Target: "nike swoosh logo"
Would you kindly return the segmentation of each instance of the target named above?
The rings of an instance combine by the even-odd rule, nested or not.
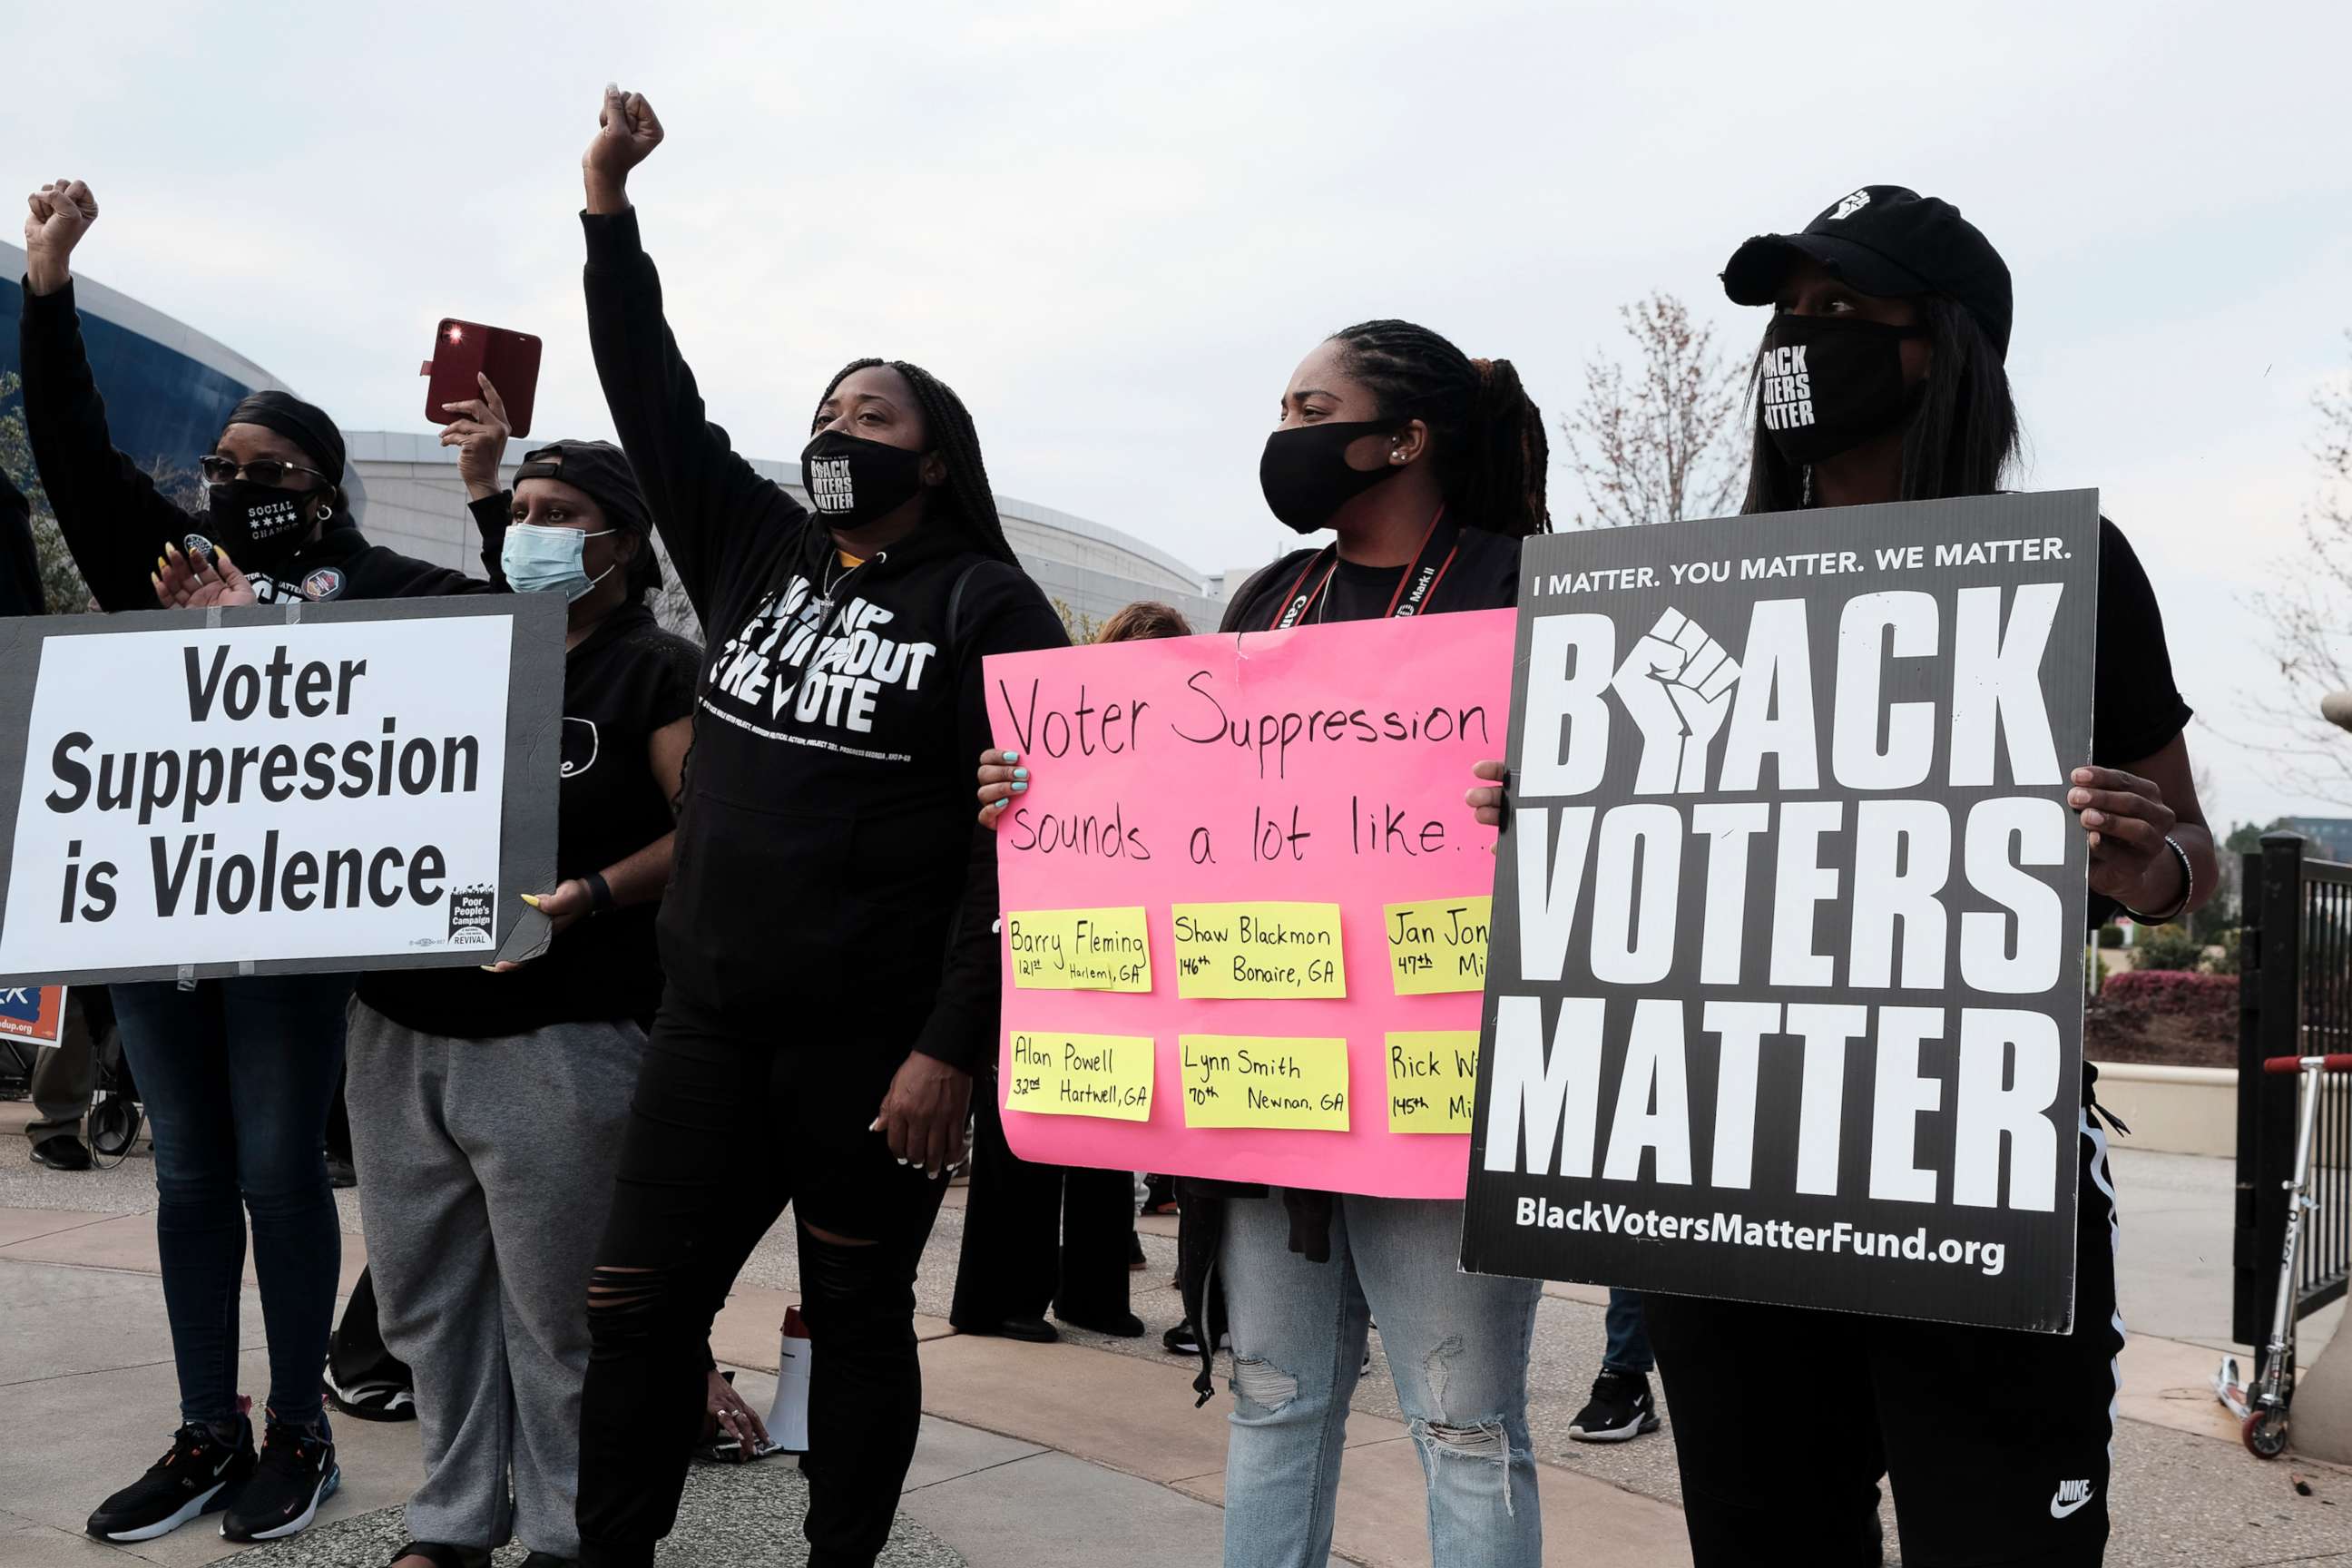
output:
[[[2087,1495],[2070,1503],[2062,1503],[2054,1495],[2050,1505],[2050,1515],[2054,1519],[2066,1518],[2084,1506],[2091,1500],[2091,1496]]]

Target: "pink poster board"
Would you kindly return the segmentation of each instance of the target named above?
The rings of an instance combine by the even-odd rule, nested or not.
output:
[[[1003,1011],[998,1092],[1012,1148],[1028,1160],[1398,1196],[1460,1197],[1465,1184],[1467,1132],[1391,1129],[1466,1124],[1486,948],[1458,910],[1492,894],[1494,837],[1462,803],[1475,761],[1506,754],[1515,612],[1496,611],[1244,635],[1215,635],[989,658],[983,671],[995,743],[1020,752],[1032,777],[998,827]],[[1235,952],[1212,940],[1245,931],[1232,910],[1192,912],[1181,954],[1176,906],[1261,905]],[[1030,1110],[1066,1079],[1081,1110]],[[1344,1131],[1331,1104],[1344,1045]],[[1436,1083],[1417,1093],[1409,1079],[1425,1063]],[[1320,944],[1336,915],[1337,964]],[[1399,923],[1390,910],[1402,903],[1425,906]]]

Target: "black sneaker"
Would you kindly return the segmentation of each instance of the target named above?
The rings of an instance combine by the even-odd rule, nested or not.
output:
[[[85,1528],[91,1537],[116,1542],[142,1542],[160,1537],[204,1514],[225,1509],[254,1472],[257,1463],[249,1421],[240,1415],[236,1442],[225,1445],[205,1423],[189,1423],[176,1432],[172,1448],[136,1482],[110,1497],[89,1518]]]
[[[1164,1332],[1162,1340],[1164,1349],[1171,1354],[1196,1357],[1201,1354],[1202,1347],[1199,1333],[1192,1320],[1187,1317]]]
[[[323,1415],[317,1429],[291,1426],[269,1420],[263,1446],[250,1479],[236,1495],[221,1523],[220,1535],[235,1542],[270,1541],[292,1536],[310,1525],[320,1506],[339,1489],[341,1475]]]
[[[1657,1430],[1660,1424],[1646,1375],[1604,1368],[1593,1384],[1590,1399],[1568,1427],[1570,1438],[1581,1442],[1621,1442]]]

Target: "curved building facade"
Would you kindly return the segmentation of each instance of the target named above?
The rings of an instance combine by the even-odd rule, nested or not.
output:
[[[232,407],[251,391],[289,388],[267,370],[204,333],[79,273],[73,286],[94,379],[106,403],[110,431],[116,447],[152,471],[194,479],[197,458],[210,451]],[[16,371],[26,256],[16,245],[0,244],[0,370]],[[363,505],[363,481],[352,477],[345,484],[355,509]]]
[[[1201,631],[1214,630],[1223,607],[1219,586],[1175,558],[1116,529],[1000,494],[996,499],[1008,539],[1027,572],[1081,625],[1102,620],[1136,599],[1154,599],[1175,605]],[[372,540],[425,560],[472,572],[480,570],[479,543],[466,510],[466,492],[457,474],[455,449],[439,447],[436,436],[406,432],[346,431],[352,468],[365,479],[371,500],[362,524]],[[798,464],[754,458],[752,467],[785,488],[805,506]],[[509,446],[509,456],[519,459],[529,440]]]

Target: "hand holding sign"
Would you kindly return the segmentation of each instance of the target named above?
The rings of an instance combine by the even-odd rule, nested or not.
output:
[[[2168,910],[2187,895],[2188,888],[2166,843],[2179,818],[2166,803],[2160,784],[2116,769],[2084,766],[2072,771],[2068,804],[2075,808],[2090,846],[2089,884],[2093,890],[2134,909]]]
[[[247,578],[224,551],[216,551],[210,560],[183,552],[176,545],[166,544],[166,555],[158,559],[158,572],[150,575],[161,606],[167,609],[221,607],[250,605],[257,602],[257,595]]]

